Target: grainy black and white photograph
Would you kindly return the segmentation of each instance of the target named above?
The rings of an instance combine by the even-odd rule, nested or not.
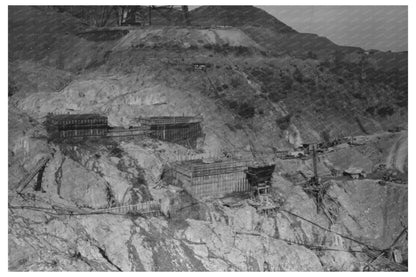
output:
[[[8,5],[8,213],[8,272],[134,272],[138,271],[187,272],[282,272],[287,271],[408,272],[408,6],[365,6],[279,5],[250,5],[101,5]]]

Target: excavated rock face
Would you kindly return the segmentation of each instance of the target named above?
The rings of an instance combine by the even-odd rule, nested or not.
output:
[[[108,194],[109,186],[97,173],[89,171],[73,160],[60,154],[55,154],[55,157],[49,164],[45,170],[42,189],[52,194],[55,193],[65,199],[74,203],[78,206],[82,207],[101,208],[106,207],[111,203],[111,199]]]
[[[376,180],[355,180],[340,183],[336,182],[331,187],[330,194],[338,199],[343,211],[340,215],[340,222],[349,233],[362,240],[382,249],[389,247],[408,223],[407,213],[407,187],[390,185],[386,186],[380,186]]]
[[[10,204],[13,212],[9,216],[10,225],[9,242],[9,269],[14,270],[82,270],[163,271],[167,270],[198,271],[263,271],[266,264],[271,271],[292,271],[357,270],[363,266],[362,260],[347,250],[352,249],[359,250],[360,246],[343,237],[317,227],[316,223],[323,227],[381,248],[389,246],[400,231],[398,219],[405,209],[405,205],[394,207],[398,200],[405,204],[403,192],[393,190],[363,181],[353,181],[331,185],[329,193],[340,202],[342,212],[332,227],[325,215],[317,211],[315,204],[300,187],[295,187],[287,181],[276,183],[277,194],[284,200],[281,211],[273,215],[258,214],[254,208],[245,204],[240,207],[228,208],[215,202],[205,207],[206,216],[202,220],[188,219],[138,218],[120,215],[59,216],[45,212],[52,208],[48,203],[53,200],[56,194],[38,192],[29,200],[21,200],[17,197],[13,198]],[[309,245],[322,245],[334,251],[315,251],[308,249]],[[75,201],[71,198],[69,202],[60,202],[68,208],[57,210],[65,213]],[[20,205],[40,207],[46,210],[16,209]],[[372,195],[374,199],[363,198],[363,189]],[[370,203],[374,203],[374,209],[370,208]],[[293,215],[300,215],[302,219]]]
[[[182,237],[192,244],[198,245],[198,251],[202,257],[209,258],[210,254],[215,257],[221,260],[229,261],[231,269],[246,271],[253,267],[262,270],[265,262],[269,264],[272,271],[318,271],[322,270],[319,260],[313,252],[302,247],[294,246],[290,246],[283,242],[267,237],[254,236],[249,234],[250,229],[243,228],[247,233],[237,233],[233,227],[224,225],[220,223],[213,225],[207,224],[206,222],[189,220],[190,226],[183,232]],[[223,268],[220,270],[227,270],[227,268]],[[219,270],[214,268],[211,270]]]

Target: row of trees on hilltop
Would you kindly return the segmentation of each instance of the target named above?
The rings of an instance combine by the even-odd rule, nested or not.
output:
[[[141,25],[141,26],[154,24],[179,25],[189,25],[189,10],[188,6],[56,6],[52,7],[59,12],[67,12],[76,17],[81,19],[91,26],[98,27],[130,25]]]

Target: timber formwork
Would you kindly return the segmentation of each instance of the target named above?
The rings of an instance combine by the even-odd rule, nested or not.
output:
[[[245,171],[247,168],[247,162],[243,161],[222,161],[211,163],[205,163],[201,160],[189,160],[172,165],[171,172],[173,183],[175,185],[181,186],[195,198],[202,198],[211,197],[218,198],[234,192],[246,192],[250,191],[250,186],[247,179]]]
[[[117,127],[109,127],[107,117],[96,114],[67,114],[59,115],[49,114],[45,123],[48,134],[51,139],[61,139],[83,137],[110,137],[114,138],[119,137],[134,137],[150,133],[151,132],[149,127],[145,126],[132,127],[128,129]]]
[[[183,145],[187,147],[194,148],[196,147],[196,142],[199,137],[203,136],[201,125],[202,117],[193,117],[189,116],[173,117],[164,116],[160,117],[139,118],[138,120],[141,126],[145,126],[149,128],[149,133],[150,137],[160,140],[167,141]]]
[[[57,139],[76,137],[93,136],[106,136],[109,129],[107,117],[96,114],[60,114],[56,115],[52,114],[48,114],[46,120],[45,124],[50,138]]]
[[[253,166],[248,167],[247,171],[246,171],[250,185],[254,187],[257,187],[261,185],[261,184],[265,184],[269,185],[271,181],[272,177],[272,175],[275,169],[275,165],[273,164],[274,165],[270,165],[258,167],[251,167]]]

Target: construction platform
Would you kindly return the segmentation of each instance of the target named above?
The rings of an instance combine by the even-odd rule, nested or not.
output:
[[[45,124],[49,137],[53,139],[60,138],[78,137],[91,136],[105,136],[109,129],[107,117],[97,114],[48,114],[46,118]]]
[[[197,144],[197,139],[203,136],[201,125],[202,117],[194,116],[188,116],[172,117],[166,116],[158,117],[140,118],[137,120],[141,125],[127,129],[116,127],[115,128],[109,127],[107,117],[97,114],[48,114],[45,123],[47,132],[50,139],[61,139],[83,137],[132,137],[144,134],[152,138],[179,144],[189,148],[195,148]]]
[[[97,114],[48,114],[46,118],[46,122],[47,126],[56,127],[60,129],[71,129],[95,126],[96,127],[103,127],[108,126],[108,122],[107,117]]]
[[[163,116],[161,117],[138,118],[137,120],[142,127],[148,127],[150,131],[149,133],[150,137],[160,140],[176,143],[191,148],[195,148],[197,143],[197,139],[203,136],[202,128],[201,127],[202,117],[196,116],[185,116],[173,117]]]
[[[217,161],[210,163],[205,163],[200,159],[173,163],[167,175],[168,177],[169,175],[173,185],[181,186],[189,193],[196,198],[201,198],[210,197],[219,198],[231,193],[240,192],[248,192],[252,190],[252,188],[249,183],[246,172],[252,162],[252,161],[231,160],[221,161]]]
[[[143,118],[144,117],[137,118],[137,121],[142,124],[147,125],[161,125],[180,124],[197,123],[201,123],[204,119],[200,116],[159,116],[155,117],[151,117]]]

